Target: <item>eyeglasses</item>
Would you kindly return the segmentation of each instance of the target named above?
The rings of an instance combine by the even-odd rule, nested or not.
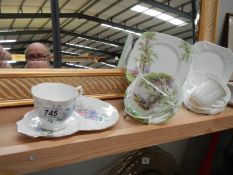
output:
[[[47,61],[45,59],[50,55],[44,55],[46,56],[42,55],[36,55],[38,56],[33,55],[29,55],[26,57],[28,61]]]

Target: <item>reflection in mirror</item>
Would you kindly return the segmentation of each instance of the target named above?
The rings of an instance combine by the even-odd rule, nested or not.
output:
[[[143,32],[149,31],[165,33],[171,35],[181,38],[192,44],[195,37],[194,21],[196,17],[196,8],[198,1],[192,0],[182,0],[178,1],[164,0],[112,0],[108,1],[102,0],[97,1],[93,0],[85,0],[81,1],[71,0],[58,0],[60,11],[60,34],[62,61],[61,68],[97,69],[102,68],[115,68],[121,55],[127,37],[130,32],[133,36],[133,43],[137,40]],[[24,53],[26,47],[30,44],[36,42],[41,42],[45,44],[49,47],[53,55],[53,38],[51,16],[51,6],[50,1],[35,1],[35,2],[20,0],[15,0],[13,4],[11,1],[2,1],[0,5],[1,10],[0,37],[1,41],[0,44],[12,54],[12,60],[8,62],[15,68],[24,68],[26,64]],[[52,58],[51,65],[57,60]]]

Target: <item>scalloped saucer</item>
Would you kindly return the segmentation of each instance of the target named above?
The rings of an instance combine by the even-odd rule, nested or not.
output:
[[[119,118],[119,114],[116,108],[114,107],[110,104],[104,101],[94,98],[85,96],[81,96],[77,98],[76,111],[79,115],[81,119],[81,123],[80,130],[83,131],[89,131],[100,130],[108,128],[112,126],[117,122]]]
[[[65,122],[67,126],[63,129],[56,131],[49,131],[41,129],[39,125],[40,120],[35,111],[34,110],[26,113],[23,119],[17,122],[17,131],[23,134],[34,138],[39,137],[44,137],[53,138],[67,136],[72,134],[75,133],[80,130],[81,122],[80,116],[75,112],[73,112],[73,113]]]

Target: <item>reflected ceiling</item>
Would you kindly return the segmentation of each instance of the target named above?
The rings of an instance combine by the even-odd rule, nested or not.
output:
[[[122,50],[128,33],[133,31],[135,40],[139,37],[138,33],[149,31],[155,31],[170,34],[184,39],[184,40],[192,42],[192,4],[191,0],[116,0],[59,0],[60,15],[61,45],[62,55],[80,55],[89,54],[104,57],[108,60],[114,60],[114,57],[120,55]],[[53,45],[50,1],[46,0],[16,0],[12,1],[6,0],[0,0],[0,40],[7,40],[12,39],[17,41],[15,42],[0,43],[6,48],[10,48],[10,53],[23,53],[27,45],[33,42],[45,42],[53,51]],[[176,25],[171,23],[171,19],[167,21],[161,17],[168,15],[174,19],[182,20],[185,25]],[[131,9],[141,7],[145,8],[139,12]]]

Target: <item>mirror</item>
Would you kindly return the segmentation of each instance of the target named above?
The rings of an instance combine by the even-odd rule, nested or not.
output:
[[[0,72],[0,89],[3,89],[0,93],[1,98],[0,103],[0,107],[6,106],[23,105],[32,104],[30,89],[32,86],[41,82],[45,82],[49,81],[54,82],[59,82],[69,84],[76,86],[82,85],[84,89],[85,95],[90,95],[97,98],[103,99],[107,99],[122,98],[128,85],[128,81],[126,79],[124,70],[120,69],[81,69],[30,69],[30,71],[27,69],[2,69]],[[216,21],[218,14],[218,0],[202,0],[201,3],[201,10],[200,21],[198,31],[198,40],[206,40],[211,42],[215,42],[216,34]],[[2,14],[2,17],[7,18],[7,17],[12,18],[11,14],[4,14],[0,13],[0,18]],[[22,14],[22,17],[26,17],[23,15],[33,15],[31,14]],[[16,47],[18,45],[10,44],[12,47]],[[29,36],[30,37],[36,33],[41,31],[37,31]],[[26,43],[22,42],[21,45],[26,45]],[[16,21],[16,20],[11,19],[11,22]],[[22,32],[16,32],[17,35]],[[49,18],[45,14],[46,19]],[[22,1],[23,2],[30,2],[28,1]],[[5,0],[0,2],[6,2]],[[22,36],[20,35],[19,40]],[[33,2],[37,4],[34,0]],[[2,23],[0,25],[3,25],[3,21]]]
[[[14,68],[24,68],[25,64],[24,51],[28,44],[35,42],[41,42],[47,44],[53,54],[53,44],[60,40],[62,59],[61,67],[66,68],[74,68],[87,69],[92,68],[96,69],[115,68],[120,56],[127,37],[128,33],[133,33],[134,41],[139,37],[139,33],[147,31],[153,31],[165,33],[179,37],[193,44],[193,38],[196,38],[195,31],[193,23],[196,15],[196,6],[199,6],[199,1],[193,0],[172,1],[168,0],[158,0],[154,1],[144,0],[133,0],[129,1],[123,0],[118,1],[112,0],[107,2],[102,0],[98,1],[92,0],[79,1],[71,0],[57,0],[60,12],[58,16],[60,17],[56,27],[52,26],[51,13],[57,10],[47,1],[40,0],[32,3],[31,1],[16,0],[13,4],[11,1],[2,1],[0,5],[1,11],[0,38],[3,40],[12,40],[1,44],[6,48],[10,48],[9,52],[13,54],[13,62],[11,63]],[[54,41],[53,36],[56,32],[52,29],[60,29],[60,39],[58,38]]]

